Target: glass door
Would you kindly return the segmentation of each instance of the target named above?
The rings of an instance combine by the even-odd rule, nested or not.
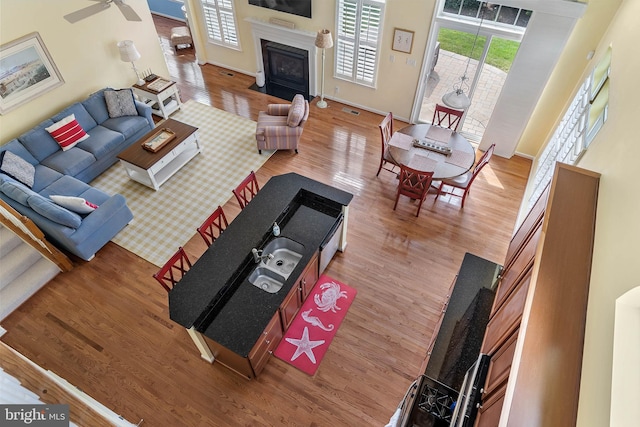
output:
[[[419,122],[431,123],[436,104],[443,104],[442,99],[443,95],[453,90],[454,86],[462,83],[464,92],[471,98],[471,90],[475,87],[476,77],[480,56],[481,58],[486,40],[486,36],[480,36],[475,41],[475,34],[449,28],[439,27],[430,70],[426,76],[424,97],[423,95],[419,116]],[[459,130],[464,125],[465,117],[463,117]],[[465,82],[461,83],[461,76],[466,76]]]
[[[520,43],[519,42],[492,36],[475,35],[467,32],[440,27],[430,72],[426,75],[425,90],[420,109],[419,121],[431,123],[436,102],[442,105],[442,96],[453,90],[455,85],[462,85],[464,92],[471,98],[471,104],[462,119],[459,130],[472,140],[480,140],[493,110]],[[461,76],[466,76],[465,82],[461,82]]]
[[[464,117],[463,123],[460,129],[472,139],[480,140],[495,106],[516,53],[519,46],[519,42],[508,40],[491,35],[487,45],[487,49],[470,92],[471,104]]]
[[[442,9],[434,20],[434,29],[428,52],[433,52],[423,66],[423,78],[417,96],[412,117],[414,121],[431,123],[436,103],[443,104],[442,96],[460,86],[471,101],[471,106],[466,111],[458,128],[470,141],[480,141],[496,104],[506,77],[514,60],[530,16],[530,11],[469,0],[441,0]]]

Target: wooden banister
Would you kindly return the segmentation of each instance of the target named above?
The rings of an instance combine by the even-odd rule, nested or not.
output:
[[[47,241],[43,233],[31,220],[14,209],[4,201],[0,199],[0,223],[12,231],[17,235],[26,243],[30,245],[48,259],[59,267],[61,271],[70,271],[73,267],[71,260],[57,248]]]

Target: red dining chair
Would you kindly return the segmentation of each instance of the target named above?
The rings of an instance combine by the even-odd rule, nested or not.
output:
[[[481,170],[489,161],[493,154],[495,148],[495,144],[492,144],[483,155],[473,169],[466,173],[458,177],[442,180],[438,188],[438,192],[435,201],[442,194],[447,194],[462,198],[461,204],[461,208],[464,208],[464,204],[471,187],[471,185]],[[464,191],[462,195],[454,193],[456,188]],[[443,191],[444,186],[452,187],[450,192]]]
[[[403,195],[418,200],[418,209],[416,215],[418,217],[422,206],[432,182],[433,171],[428,172],[420,171],[401,165],[397,193],[394,206],[395,211],[400,195]]]
[[[227,219],[221,206],[218,206],[214,212],[196,229],[209,247],[222,233],[228,225]]]
[[[259,190],[259,185],[254,171],[251,171],[249,175],[233,190],[233,194],[234,194],[239,204],[242,210],[255,196]]]
[[[460,110],[453,109],[439,104],[436,104],[434,113],[432,121],[432,124],[448,128],[456,132],[464,111]]]
[[[177,251],[164,265],[158,272],[153,275],[153,276],[162,286],[168,292],[175,287],[175,286],[191,267],[191,263],[186,253],[181,246]]]
[[[393,134],[393,116],[391,111],[387,115],[379,125],[380,130],[381,134],[381,155],[379,168],[376,175],[377,177],[383,168],[396,174],[398,173],[394,171],[394,167],[399,165],[393,159],[389,153],[388,143],[391,138]],[[385,166],[389,163],[393,165],[390,169]]]

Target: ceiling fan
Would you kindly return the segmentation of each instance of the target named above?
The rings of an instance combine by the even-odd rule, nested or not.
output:
[[[98,13],[111,7],[112,2],[116,5],[125,18],[129,21],[141,21],[140,16],[134,11],[132,7],[126,4],[124,0],[91,0],[93,1],[97,1],[97,3],[66,15],[64,17],[69,23],[74,23]]]

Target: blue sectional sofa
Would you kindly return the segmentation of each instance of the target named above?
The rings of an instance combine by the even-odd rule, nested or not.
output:
[[[91,260],[97,252],[134,218],[123,196],[118,194],[111,196],[98,189],[91,187],[88,183],[107,169],[117,161],[117,154],[130,145],[137,141],[154,127],[150,107],[135,100],[136,115],[111,118],[106,103],[104,89],[89,96],[86,100],[73,104],[54,116],[0,147],[0,152],[9,151],[34,167],[35,171],[31,188],[16,180],[16,176],[0,173],[0,197],[17,211],[31,219],[45,234],[52,243],[85,260]],[[89,137],[64,152],[46,128],[74,113],[77,121]],[[79,197],[99,207],[88,214],[80,214],[54,203],[50,195]]]

